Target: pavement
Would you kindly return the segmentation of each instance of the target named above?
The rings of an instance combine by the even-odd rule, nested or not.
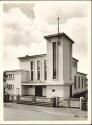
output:
[[[48,113],[51,117],[52,116],[55,114],[55,117],[53,118],[57,118],[58,117],[59,120],[59,115],[62,116],[61,120],[63,118],[67,120],[68,119],[72,120],[71,119],[83,120],[87,120],[87,111],[81,111],[80,109],[74,108],[66,108],[62,107],[58,108],[50,107],[39,106],[29,105],[20,104],[12,103],[5,103],[4,105],[4,109],[12,109],[15,110],[13,109],[19,110],[23,110],[21,111],[25,110],[27,114],[27,110],[28,112],[31,111],[31,113],[34,112],[36,112],[37,115],[37,111],[39,113],[38,116],[43,113],[47,115]],[[5,111],[4,113],[6,113],[6,110]]]

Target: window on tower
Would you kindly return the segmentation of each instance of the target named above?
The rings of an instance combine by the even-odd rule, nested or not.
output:
[[[52,43],[53,49],[53,79],[56,79],[56,42],[54,42]]]
[[[34,64],[32,60],[31,65],[31,80],[34,80]]]

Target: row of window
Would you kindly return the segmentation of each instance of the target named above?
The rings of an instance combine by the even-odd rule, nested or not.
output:
[[[86,78],[82,77],[82,79],[79,75],[78,78],[78,88],[80,88],[82,84],[82,88],[85,87],[86,87]],[[74,87],[76,90],[76,86],[77,80],[76,78],[78,77],[74,76]]]
[[[37,61],[37,80],[40,80],[41,76],[41,69],[40,64],[41,66],[41,61]],[[48,61],[44,60],[44,80],[47,80],[47,62]],[[34,62],[32,60],[31,65],[31,80],[34,80]]]
[[[56,57],[57,51],[56,53],[57,49],[56,50],[57,45],[56,42],[54,42],[52,43],[53,53],[53,79],[56,79],[57,75],[56,72],[57,68],[56,70],[57,66],[56,67],[57,63],[56,61],[58,60],[56,60],[57,56]],[[45,59],[44,61],[44,80],[48,79],[47,78],[47,63]],[[40,80],[40,61],[37,61],[37,80]],[[33,80],[33,75],[34,77],[33,73],[34,75],[33,71],[34,73],[34,67],[33,69],[34,65],[33,67],[33,62],[31,62],[31,80]]]

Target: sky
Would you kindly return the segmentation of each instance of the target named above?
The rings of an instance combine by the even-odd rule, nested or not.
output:
[[[3,45],[4,51],[3,55],[4,59],[4,70],[8,70],[19,69],[19,62],[17,58],[22,56],[29,55],[43,54],[46,53],[46,42],[44,38],[44,35],[52,34],[57,33],[57,18],[60,17],[60,32],[65,32],[68,36],[74,40],[73,51],[73,57],[74,57],[79,60],[78,65],[78,71],[86,73],[88,73],[88,26],[89,18],[88,13],[89,13],[88,9],[88,5],[87,2],[69,2],[63,2],[57,1],[53,2],[49,1],[45,2],[35,2],[35,1],[29,4],[8,4],[4,4],[4,13],[3,17],[4,27],[4,41]]]

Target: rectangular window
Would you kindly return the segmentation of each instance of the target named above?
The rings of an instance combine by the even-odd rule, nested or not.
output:
[[[47,80],[47,62],[48,61],[44,60],[44,80]]]
[[[74,87],[76,90],[76,76],[74,76]]]
[[[14,79],[14,75],[13,74],[9,74],[5,76],[5,78],[10,80]]]
[[[82,78],[82,89],[83,87],[83,76]]]
[[[55,92],[55,89],[52,89],[52,92]]]
[[[53,42],[52,46],[53,44],[53,79],[56,79],[56,42]]]
[[[13,78],[12,74],[9,74],[9,78]]]
[[[40,61],[37,61],[37,80],[40,80]]]
[[[34,80],[34,64],[32,60],[31,65],[31,80]]]
[[[78,88],[80,88],[80,76],[78,76]]]
[[[8,90],[10,90],[14,88],[14,85],[12,85],[8,84],[7,86]]]

